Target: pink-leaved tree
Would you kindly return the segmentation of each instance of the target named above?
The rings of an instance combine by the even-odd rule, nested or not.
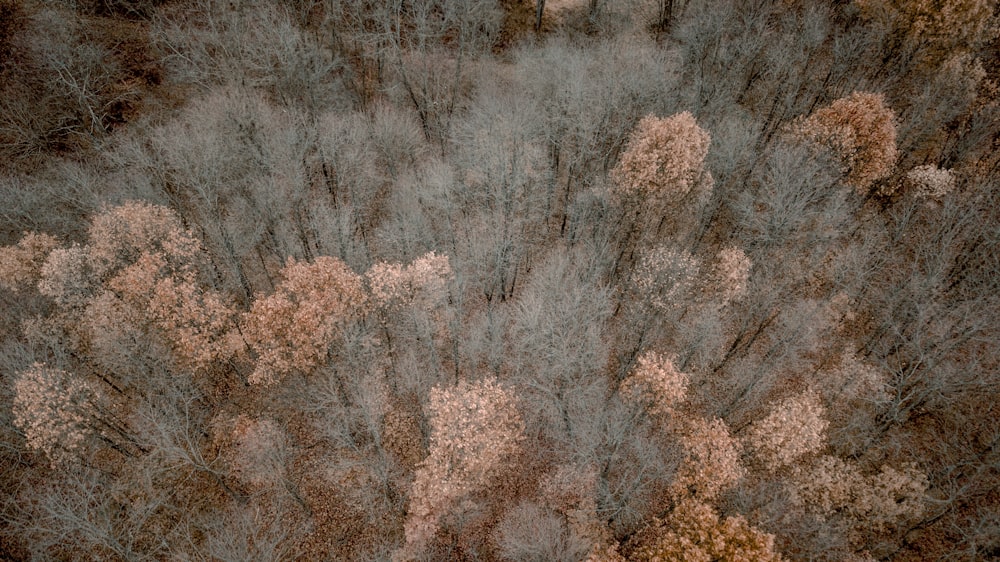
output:
[[[339,259],[321,255],[312,262],[299,262],[290,257],[281,272],[282,280],[273,294],[257,298],[245,318],[243,333],[250,346],[257,355],[257,367],[248,380],[253,384],[273,384],[291,372],[308,372],[318,367],[326,360],[329,349],[348,322],[360,316],[366,308],[367,297],[360,277]]]
[[[818,109],[806,118],[797,120],[791,127],[793,136],[830,150],[840,163],[846,183],[862,195],[867,195],[875,182],[892,174],[897,158],[895,113],[886,105],[883,94],[855,92],[848,96],[837,100],[828,106]]]
[[[399,560],[407,560],[419,555],[437,533],[441,519],[461,502],[470,499],[470,495],[485,489],[507,465],[512,456],[517,453],[524,438],[525,423],[519,412],[515,394],[490,377],[476,382],[461,381],[454,387],[432,389],[427,411],[430,428],[430,442],[428,456],[419,466],[411,489],[409,510],[404,528],[406,544],[394,557]]]

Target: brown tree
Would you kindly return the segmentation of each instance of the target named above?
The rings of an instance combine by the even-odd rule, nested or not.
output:
[[[741,445],[731,434],[724,421],[720,419],[708,420],[694,417],[690,419],[678,420],[675,431],[679,434],[685,455],[672,486],[672,491],[676,497],[691,497],[706,501],[714,500],[723,492],[733,487],[746,473],[741,461]]]
[[[853,541],[858,541],[863,534],[880,531],[890,526],[918,520],[926,508],[928,481],[926,475],[912,465],[905,465],[897,469],[884,464],[876,474],[865,474],[855,463],[830,456],[822,456],[813,463],[798,468],[790,482],[794,502],[823,517],[846,518],[848,525],[853,528]],[[858,531],[863,531],[859,537]]]
[[[817,394],[812,392],[808,392],[785,400],[772,407],[771,413],[766,417],[753,423],[745,438],[748,447],[767,470],[774,471],[792,464],[805,455],[822,449],[825,444],[825,434],[828,424],[824,417],[824,409]]]
[[[797,120],[790,128],[795,136],[811,143],[828,148],[839,159],[846,182],[862,195],[866,195],[875,181],[885,178],[891,174],[898,158],[896,143],[895,113],[885,104],[884,95],[864,92],[854,92],[849,96],[836,100],[830,105],[817,110],[806,118]]]
[[[77,459],[86,452],[86,442],[99,434],[95,430],[97,388],[84,380],[60,369],[53,368],[37,363],[19,375],[14,384],[15,397],[13,406],[14,422],[24,433],[29,448],[43,452],[54,465]]]
[[[38,288],[40,293],[53,299],[57,305],[69,309],[79,309],[83,308],[97,286],[92,269],[87,248],[75,245],[68,248],[56,248],[49,253],[41,267]]]
[[[41,276],[41,268],[49,254],[52,250],[58,247],[58,241],[52,236],[31,232],[24,234],[17,244],[0,248],[0,288],[11,291],[18,292],[30,286],[36,285]]]
[[[862,17],[884,33],[895,54],[907,50],[919,52],[927,62],[932,64],[957,51],[973,50],[996,35],[995,3],[987,0],[854,0]]]
[[[669,416],[686,397],[689,375],[679,371],[675,365],[676,357],[665,357],[654,352],[647,352],[639,357],[631,373],[621,384],[620,391],[626,399],[643,404],[650,413],[660,416]]]
[[[691,113],[685,112],[665,118],[650,116],[644,117],[633,132],[627,147],[611,174],[617,193],[623,197],[654,201],[662,205],[683,197],[699,182],[710,142],[710,135],[699,126]]]
[[[169,208],[140,201],[127,201],[120,205],[106,208],[92,219],[88,234],[87,255],[90,266],[97,278],[103,281],[116,274],[119,270],[136,262],[143,253],[160,254],[164,260],[164,265],[175,271],[195,266],[202,250],[199,242],[183,225],[178,215]]]
[[[287,374],[294,372],[308,372],[322,364],[326,360],[329,348],[345,325],[364,311],[367,303],[360,276],[351,271],[341,260],[327,256],[320,256],[313,262],[298,262],[290,257],[281,272],[283,279],[273,294],[256,299],[245,318],[243,332],[251,348],[258,356],[256,369],[249,379],[252,384],[274,384]]]
[[[613,193],[619,198],[626,216],[623,220],[623,239],[618,242],[620,249],[619,264],[632,262],[636,249],[661,239],[660,233],[665,231],[676,239],[688,235],[699,222],[701,210],[710,196],[714,182],[710,173],[703,167],[710,143],[710,134],[700,127],[691,113],[684,112],[662,119],[651,115],[642,119],[633,131],[628,144],[610,175]]]
[[[429,453],[418,469],[410,494],[410,504],[405,526],[406,544],[396,557],[404,560],[419,554],[436,534],[439,520],[464,499],[488,486],[509,459],[519,448],[524,436],[524,423],[518,411],[515,394],[492,379],[487,378],[473,383],[462,381],[453,388],[433,388],[427,408],[428,421],[431,427]]]
[[[741,516],[720,517],[711,506],[690,498],[682,501],[673,509],[665,520],[656,519],[631,539],[625,549],[628,561],[649,562],[668,560],[683,562],[777,562],[783,559],[774,547],[774,536],[763,532],[753,527]]]
[[[433,306],[447,299],[449,284],[454,278],[448,256],[430,252],[414,260],[408,267],[401,264],[380,262],[372,266],[366,274],[373,302],[380,307],[390,308],[396,305],[405,305],[419,302],[427,306]]]
[[[907,186],[919,197],[932,200],[938,200],[955,189],[956,179],[952,170],[939,168],[932,165],[924,165],[915,167],[906,173],[905,179]]]

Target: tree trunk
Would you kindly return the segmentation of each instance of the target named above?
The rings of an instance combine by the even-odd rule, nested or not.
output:
[[[660,0],[659,3],[658,31],[664,33],[669,32],[672,22],[673,0]]]

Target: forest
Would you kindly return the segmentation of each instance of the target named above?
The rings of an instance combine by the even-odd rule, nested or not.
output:
[[[1000,4],[994,0],[0,0],[0,560],[687,562],[1000,560]]]

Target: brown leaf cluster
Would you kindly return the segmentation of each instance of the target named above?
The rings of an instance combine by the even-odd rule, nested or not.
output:
[[[363,312],[367,299],[360,277],[338,259],[322,255],[313,262],[298,262],[290,257],[281,273],[283,279],[273,294],[255,300],[244,322],[243,333],[249,345],[258,356],[256,369],[249,379],[252,384],[273,384],[291,372],[308,372],[322,364],[326,358],[330,348],[345,324]]]
[[[813,392],[807,392],[782,401],[773,406],[770,414],[764,418],[753,423],[748,432],[745,441],[749,448],[767,470],[773,472],[792,464],[804,456],[822,449],[825,445],[826,437],[825,433],[829,424],[825,418],[825,410],[818,395]]]
[[[398,263],[380,262],[372,266],[365,275],[369,285],[373,301],[379,306],[387,307],[412,304],[419,302],[431,307],[447,299],[449,283],[455,278],[447,256],[430,252],[414,260],[408,267]]]
[[[810,465],[798,468],[792,482],[793,500],[807,509],[823,517],[848,516],[855,524],[880,530],[899,522],[918,519],[926,508],[926,493],[929,487],[928,477],[914,466],[908,464],[896,469],[888,465],[882,466],[878,473],[866,475],[855,463],[831,456],[823,456]]]
[[[724,304],[738,299],[746,293],[752,262],[742,249],[735,247],[726,247],[717,254],[717,261],[714,268],[714,282],[716,289],[721,295],[721,300]]]
[[[656,519],[631,539],[626,548],[629,561],[640,562],[675,561],[680,562],[775,562],[783,560],[774,547],[774,536],[760,531],[752,526],[741,516],[720,517],[711,506],[693,498],[688,498],[681,501],[664,520]]]
[[[692,418],[678,421],[678,430],[685,455],[672,486],[674,494],[678,497],[690,496],[704,500],[713,500],[723,492],[733,487],[746,473],[741,461],[742,448],[738,441],[734,438],[723,420],[713,419]]]
[[[87,252],[92,270],[97,277],[103,280],[114,274],[119,269],[135,263],[143,253],[162,254],[169,266],[177,268],[191,265],[201,252],[200,243],[183,225],[175,212],[169,208],[140,201],[128,201],[120,205],[108,208],[94,217],[89,228]]]
[[[54,466],[77,458],[84,450],[86,441],[95,434],[93,427],[95,411],[94,403],[98,392],[90,383],[62,370],[37,363],[18,376],[14,383],[15,394],[13,408],[14,424],[23,431],[29,448],[43,452]]]
[[[82,309],[96,286],[87,249],[77,245],[66,248],[56,248],[50,252],[41,267],[38,288],[40,293],[53,299],[57,305],[67,309]]]
[[[861,195],[867,194],[873,183],[890,175],[898,158],[896,143],[895,113],[886,105],[882,94],[855,92],[848,96],[837,100],[793,124],[792,133],[800,139],[829,148],[841,163],[845,176],[845,181]]]
[[[112,295],[122,301],[117,307],[128,306],[134,311],[132,315],[153,325],[165,336],[174,350],[190,367],[203,368],[232,356],[242,345],[235,331],[235,313],[217,292],[205,288],[197,282],[198,266],[204,252],[199,242],[182,226],[175,212],[167,208],[138,202],[128,202],[122,205],[105,210],[92,221],[88,246],[83,248],[88,264],[95,276],[101,276]]]
[[[515,394],[490,377],[476,382],[462,381],[450,388],[433,388],[426,411],[431,428],[429,453],[418,469],[412,486],[407,519],[405,525],[406,545],[397,558],[406,559],[419,553],[436,534],[440,518],[469,495],[486,487],[505,466],[505,461],[518,450],[524,437],[525,422],[519,413]]]
[[[926,49],[931,60],[958,49],[969,49],[997,35],[997,23],[995,17],[996,3],[990,0],[854,0],[863,18],[885,28],[906,47]]]
[[[679,371],[675,365],[676,357],[662,355],[655,352],[646,352],[637,359],[636,364],[631,373],[621,384],[620,393],[628,400],[643,404],[649,412],[658,416],[669,416],[678,405],[684,401],[690,376]]]
[[[906,181],[918,197],[935,200],[940,199],[955,189],[956,179],[954,173],[948,169],[942,169],[932,165],[923,165],[912,168],[906,175]]]
[[[701,265],[701,261],[689,252],[664,245],[662,245],[645,252],[634,270],[632,280],[634,289],[644,304],[662,311],[676,310],[681,308],[692,300],[697,286],[698,276]]]
[[[686,111],[666,118],[660,118],[650,115],[643,118],[634,130],[617,166],[611,171],[611,178],[619,195],[628,198],[668,201],[681,197],[689,192],[700,178],[710,142],[710,134],[700,127],[691,113]]]
[[[234,475],[243,482],[256,487],[272,485],[284,478],[288,437],[275,421],[264,418],[252,418],[242,414],[233,419],[228,434],[226,456]]]
[[[58,241],[50,235],[30,232],[24,234],[16,245],[0,247],[0,288],[15,292],[20,291],[37,284],[41,276],[41,268],[50,252],[58,246]]]

